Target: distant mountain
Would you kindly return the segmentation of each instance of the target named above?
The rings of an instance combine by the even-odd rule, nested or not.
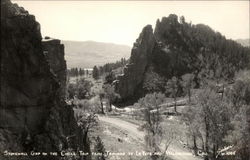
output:
[[[243,46],[248,47],[250,46],[250,40],[248,39],[237,39],[236,42],[237,42]]]
[[[67,62],[67,67],[69,68],[76,67],[87,68],[91,68],[95,65],[103,65],[107,63],[114,62],[121,59],[121,58],[125,58],[128,59],[130,55],[131,49],[131,47],[124,45],[120,45],[111,43],[107,43],[91,41],[62,41],[65,47],[65,58]]]

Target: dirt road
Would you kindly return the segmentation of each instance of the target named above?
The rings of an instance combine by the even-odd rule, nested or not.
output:
[[[126,131],[137,138],[138,139],[143,142],[145,133],[137,129],[139,126],[120,119],[118,118],[109,117],[105,116],[99,116],[99,120],[109,123],[112,125],[114,125],[119,128]],[[201,160],[201,158],[197,157],[196,157],[188,150],[182,147],[182,146],[178,141],[174,141],[169,147],[169,148],[167,151],[167,155],[173,159],[176,160]]]

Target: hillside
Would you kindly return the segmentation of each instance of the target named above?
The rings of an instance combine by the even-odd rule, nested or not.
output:
[[[91,41],[62,41],[62,45],[63,43],[65,47],[65,56],[67,63],[68,68],[76,67],[87,68],[93,68],[94,65],[103,65],[107,63],[114,62],[121,59],[122,58],[129,58],[131,47],[124,45],[120,45],[111,43],[107,43]]]
[[[235,73],[242,69],[249,67],[249,60],[250,52],[249,48],[244,47],[232,40],[225,39],[225,37],[208,26],[203,24],[194,25],[190,23],[186,23],[184,17],[178,18],[176,15],[172,14],[167,17],[163,17],[160,22],[158,18],[154,31],[151,25],[144,27],[139,37],[134,44],[131,54],[130,63],[124,68],[124,74],[118,77],[116,88],[124,103],[132,100],[132,99],[136,100],[147,93],[158,91],[165,92],[167,81],[173,77],[175,77],[179,80],[181,80],[182,76],[188,73],[194,74],[194,81],[196,89],[204,84],[206,79],[217,80],[222,79],[226,81],[233,79]]]
[[[237,39],[236,42],[237,42],[243,46],[248,47],[250,46],[250,42],[249,39]]]

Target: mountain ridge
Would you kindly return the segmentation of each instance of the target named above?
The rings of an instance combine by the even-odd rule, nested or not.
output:
[[[250,39],[236,39],[235,41],[245,47],[250,47]]]
[[[78,41],[66,40],[62,40],[62,44],[64,44],[65,48],[65,57],[67,62],[67,66],[70,68],[74,67],[85,68],[92,68],[96,65],[98,66],[117,61],[121,59],[122,58],[129,58],[130,54],[131,47],[126,45],[107,42],[98,42],[90,40],[88,41]]]

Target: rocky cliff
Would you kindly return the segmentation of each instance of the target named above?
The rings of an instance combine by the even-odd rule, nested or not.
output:
[[[35,17],[22,8],[12,3],[8,0],[2,0],[1,5],[1,93],[0,122],[0,148],[1,156],[3,151],[36,151],[59,151],[70,148],[76,149],[78,143],[76,138],[76,134],[78,130],[76,122],[74,118],[73,111],[70,107],[65,104],[62,93],[62,89],[65,82],[66,64],[64,58],[63,47],[58,40],[54,40],[46,42],[42,45],[40,30],[40,24],[36,22]],[[6,159],[7,157],[0,157],[0,159]],[[42,157],[45,159],[50,157]]]
[[[145,27],[136,41],[133,47],[129,64],[124,68],[124,75],[119,76],[116,82],[116,91],[120,94],[122,103],[131,103],[149,92],[160,91],[164,92],[164,90],[167,80],[174,76],[176,76],[179,80],[183,74],[190,73],[195,75],[196,88],[201,84],[201,81],[204,77],[213,79],[218,78],[223,78],[227,80],[233,77],[236,71],[249,67],[249,57],[250,53],[249,49],[241,46],[232,40],[228,40],[219,33],[214,31],[208,26],[201,24],[193,25],[190,23],[186,23],[183,16],[178,19],[177,15],[172,14],[167,17],[163,17],[161,20],[157,20],[154,32],[150,25]]]

